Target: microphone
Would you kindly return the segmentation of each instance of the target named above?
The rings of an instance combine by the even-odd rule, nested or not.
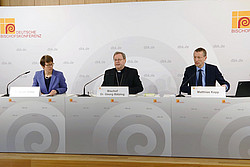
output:
[[[100,75],[86,83],[83,88],[83,94],[81,95],[76,95],[79,97],[85,97],[83,96],[87,97],[85,96],[90,97],[90,95],[89,94],[85,94],[85,88],[86,86],[99,78],[105,74],[102,74]]]
[[[194,77],[196,73],[192,74],[186,81],[185,83],[184,81],[183,85],[182,83],[180,87],[179,94],[175,96],[177,97],[185,97],[185,96],[181,94],[181,87],[186,84],[189,82],[187,81],[189,81]]]
[[[8,97],[9,95],[9,85],[22,76],[27,74],[31,72],[30,71],[26,71],[28,72],[25,72],[21,74],[14,79],[10,82],[7,84],[7,93],[1,97]]]

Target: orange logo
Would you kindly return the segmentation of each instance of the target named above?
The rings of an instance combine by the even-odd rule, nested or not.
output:
[[[1,34],[15,34],[15,18],[0,18],[0,28]]]
[[[114,99],[111,99],[111,102],[114,102]]]
[[[8,101],[11,102],[15,102],[13,103],[17,102],[13,100],[14,99],[9,98]]]
[[[233,11],[232,14],[232,27],[233,29],[242,28],[250,28],[250,11]]]
[[[71,98],[71,99],[68,100],[72,103],[77,103],[77,101],[75,101],[75,100]]]
[[[158,101],[155,99],[153,99],[153,102],[156,103]]]
[[[226,103],[226,101],[224,100],[222,100],[222,103]]]
[[[181,101],[178,99],[176,99],[176,103],[179,103]]]

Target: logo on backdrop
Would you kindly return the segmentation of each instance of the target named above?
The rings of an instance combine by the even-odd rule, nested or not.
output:
[[[1,34],[15,34],[15,19],[13,18],[7,18],[3,19],[5,18],[0,18],[0,22]]]
[[[0,38],[41,38],[42,36],[42,34],[39,34],[35,31],[37,30],[16,30],[16,27],[15,18],[0,18]]]
[[[232,28],[231,32],[234,33],[246,33],[250,32],[250,11],[233,11],[232,14]]]

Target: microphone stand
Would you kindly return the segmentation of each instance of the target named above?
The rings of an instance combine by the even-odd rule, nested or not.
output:
[[[179,94],[175,96],[178,97],[185,97],[185,96],[181,94],[181,90],[179,90]]]
[[[175,96],[178,97],[185,97],[185,96],[181,94],[181,87],[186,84],[188,83],[188,81],[192,80],[190,79],[194,77],[196,73],[195,72],[192,76],[191,74],[191,78],[190,76],[187,81],[182,84],[181,85],[179,92],[179,94]]]
[[[90,95],[85,93],[85,88],[86,86],[94,81],[104,75],[105,74],[102,74],[98,76],[85,84],[83,88],[83,94],[81,95],[76,95],[79,97],[90,97]]]
[[[9,92],[8,88],[11,83],[12,83],[20,77],[29,73],[31,72],[29,71],[26,72],[21,74],[14,79],[10,82],[7,84],[7,93],[2,96],[3,97],[9,97]]]

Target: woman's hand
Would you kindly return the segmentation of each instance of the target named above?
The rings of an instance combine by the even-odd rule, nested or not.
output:
[[[56,90],[52,90],[49,94],[49,95],[53,96],[57,94],[57,91]]]

